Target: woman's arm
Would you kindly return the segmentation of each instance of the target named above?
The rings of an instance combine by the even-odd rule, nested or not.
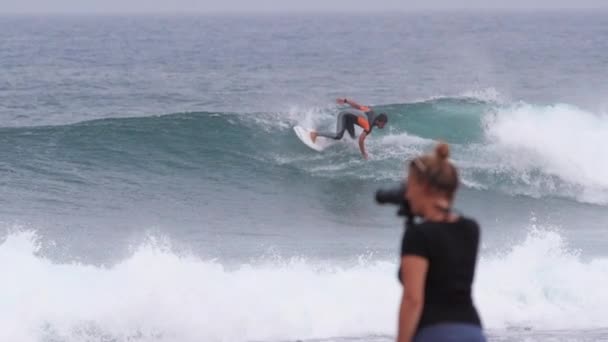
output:
[[[424,303],[424,293],[426,276],[428,269],[428,259],[415,255],[406,255],[402,257],[401,266],[401,276],[403,280],[404,289],[399,314],[399,324],[398,329],[397,342],[410,342],[415,334],[421,315]]]

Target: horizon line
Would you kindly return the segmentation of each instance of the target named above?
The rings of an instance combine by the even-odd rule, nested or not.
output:
[[[272,15],[289,14],[363,14],[367,13],[374,14],[405,14],[428,13],[489,12],[509,12],[520,13],[543,12],[577,12],[600,11],[608,11],[608,7],[561,7],[557,8],[537,7],[499,8],[475,7],[473,8],[439,8],[387,9],[378,10],[360,9],[339,10],[333,9],[272,9],[234,10],[230,9],[218,10],[148,10],[126,11],[113,10],[81,11],[8,11],[4,12],[0,11],[0,16],[21,15],[121,15],[184,15],[188,16],[203,15],[229,15],[268,14]]]

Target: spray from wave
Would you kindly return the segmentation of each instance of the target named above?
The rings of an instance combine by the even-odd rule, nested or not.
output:
[[[414,123],[404,122],[403,127],[407,133],[395,132],[371,144],[381,153],[375,157],[380,160],[400,159],[430,150],[437,139],[449,141],[454,151],[452,155],[460,169],[466,186],[482,190],[497,190],[515,195],[526,195],[534,197],[564,197],[587,203],[608,204],[608,182],[605,176],[608,171],[602,139],[608,135],[608,115],[596,114],[568,105],[536,106],[528,104],[498,105],[475,105],[477,109],[464,114],[466,110],[465,103],[449,103],[440,105],[450,109],[436,108],[439,104],[435,101],[434,112],[429,112],[430,118],[419,115],[414,118]],[[454,132],[444,132],[446,124]]]
[[[0,273],[7,275],[0,284],[1,304],[0,320],[3,326],[0,335],[1,341],[221,341],[306,339],[336,337],[361,337],[394,334],[400,291],[396,278],[396,264],[392,261],[376,261],[364,258],[353,265],[337,265],[330,262],[313,262],[300,258],[249,263],[228,267],[219,262],[175,253],[166,244],[150,243],[140,246],[132,256],[113,266],[103,267],[79,264],[57,264],[38,253],[33,232],[12,233],[0,246]],[[534,331],[538,329],[592,329],[607,326],[608,295],[596,291],[597,284],[608,283],[608,258],[584,260],[574,251],[569,250],[558,232],[537,229],[530,232],[526,239],[497,254],[483,256],[480,261],[474,291],[475,300],[487,328],[494,331],[513,328]]]
[[[604,141],[608,134],[608,116],[593,114],[568,105],[558,105],[542,107],[524,104],[504,109],[500,109],[494,114],[485,117],[486,134],[494,149],[493,153],[506,157],[497,166],[511,169],[523,179],[535,171],[546,178],[555,178],[569,187],[571,192],[575,192],[580,200],[598,203],[608,203],[608,180],[605,175],[608,174],[608,155],[604,147]]]

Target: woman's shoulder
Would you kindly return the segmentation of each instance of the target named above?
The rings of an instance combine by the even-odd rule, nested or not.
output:
[[[458,223],[458,228],[462,231],[466,231],[468,236],[474,237],[477,241],[479,238],[481,233],[480,232],[480,227],[478,223],[475,219],[469,217],[461,216]]]
[[[456,226],[475,231],[479,231],[479,226],[478,222],[474,219],[463,215],[459,215],[453,222],[441,222],[425,221],[415,225],[415,229],[423,231],[431,231],[435,229],[439,229],[448,228]]]
[[[464,215],[460,215],[457,221],[457,223],[464,225],[473,226],[479,226],[478,222],[473,218]]]

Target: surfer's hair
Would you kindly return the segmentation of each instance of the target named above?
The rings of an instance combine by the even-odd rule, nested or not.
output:
[[[388,118],[386,114],[385,113],[381,113],[375,118],[375,122],[382,122],[386,123],[388,122]]]
[[[445,195],[451,200],[454,196],[458,188],[459,182],[459,178],[457,170],[449,160],[450,151],[448,144],[441,142],[435,148],[434,152],[419,157],[411,161],[409,165],[410,175],[414,175],[417,179],[424,183],[428,184],[432,191]]]

